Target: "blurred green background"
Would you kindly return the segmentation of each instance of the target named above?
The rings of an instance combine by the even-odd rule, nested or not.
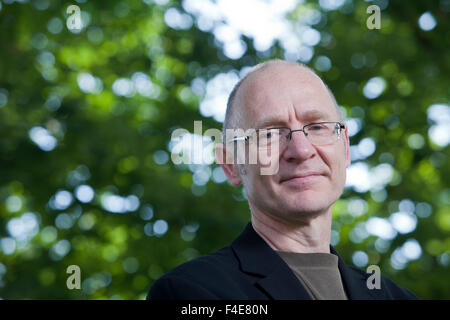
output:
[[[172,131],[182,127],[193,133],[195,119],[201,121],[203,132],[209,128],[221,129],[227,96],[238,79],[254,64],[273,58],[301,61],[314,69],[329,85],[346,116],[350,134],[352,163],[343,197],[335,204],[332,242],[347,263],[364,269],[369,265],[378,264],[383,274],[425,299],[450,299],[450,168],[448,160],[450,137],[450,34],[449,21],[450,1],[402,1],[322,0],[318,1],[152,0],[108,1],[0,0],[0,297],[4,299],[143,299],[154,280],[172,268],[195,257],[228,245],[242,230],[249,219],[249,209],[243,191],[228,184],[220,167],[212,161],[211,139],[197,135],[185,135],[184,154],[189,154],[190,143],[199,139],[204,145],[203,163],[174,165],[170,155],[183,149],[181,142],[170,138]],[[81,290],[69,290],[66,285],[68,265],[78,265],[81,270]],[[381,8],[381,29],[368,29],[366,8],[374,4]],[[69,30],[74,17],[66,12],[70,4],[79,6],[82,30]]]

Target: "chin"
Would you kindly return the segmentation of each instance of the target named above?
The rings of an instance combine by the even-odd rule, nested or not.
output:
[[[294,198],[289,200],[285,203],[288,208],[285,208],[289,211],[294,213],[303,215],[307,214],[316,215],[328,209],[334,202],[329,198],[329,193],[325,198],[322,191],[319,196],[316,192],[303,192]]]
[[[304,208],[287,208],[287,209],[281,218],[285,221],[289,222],[291,224],[295,224],[298,222],[304,223],[311,219],[315,218],[324,214],[324,208],[306,208],[302,207]]]

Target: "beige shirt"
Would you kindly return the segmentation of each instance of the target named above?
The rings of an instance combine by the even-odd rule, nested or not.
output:
[[[338,258],[336,255],[329,253],[298,253],[292,252],[276,251],[287,264],[297,277],[307,292],[313,300],[346,300],[348,299],[344,290],[342,281],[338,267]]]

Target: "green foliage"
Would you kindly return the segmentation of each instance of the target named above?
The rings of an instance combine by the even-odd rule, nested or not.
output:
[[[68,1],[31,1],[27,2],[0,1],[0,297],[6,299],[143,299],[154,280],[176,265],[229,244],[249,220],[249,209],[241,188],[210,179],[206,185],[195,185],[193,178],[195,167],[174,164],[170,158],[169,142],[174,128],[184,128],[192,132],[194,120],[203,120],[203,130],[222,127],[220,123],[199,113],[199,105],[205,95],[192,89],[193,79],[211,80],[217,74],[241,69],[270,58],[283,57],[283,47],[278,42],[265,52],[255,50],[251,37],[243,37],[248,49],[238,61],[227,58],[212,33],[200,30],[195,22],[190,28],[173,29],[166,25],[164,17],[167,8],[175,7],[182,11],[181,3],[173,1],[161,6],[149,1],[79,1],[86,26],[76,34],[66,27]],[[381,13],[381,29],[367,30],[366,23],[368,2],[353,0],[336,10],[323,10],[314,0],[300,4],[287,16],[293,27],[301,25],[310,9],[321,11],[321,19],[313,27],[321,33],[321,41],[314,49],[314,55],[309,63],[326,82],[349,117],[362,123],[361,129],[350,139],[353,146],[369,136],[376,144],[376,152],[359,161],[373,168],[388,163],[393,169],[392,178],[382,188],[360,192],[348,187],[335,207],[333,229],[340,239],[336,247],[349,265],[356,250],[368,252],[368,264],[378,264],[385,275],[423,298],[449,298],[450,232],[450,205],[448,147],[436,144],[428,135],[433,123],[427,116],[429,105],[448,104],[450,71],[448,1],[424,2],[391,2]],[[373,235],[358,238],[358,232],[370,217],[387,218],[407,203],[409,198],[415,206],[417,226],[413,231],[383,242]],[[398,270],[392,266],[391,255],[409,239],[416,239],[421,245],[422,255]],[[362,93],[366,84],[373,77],[384,78],[385,88],[379,97],[370,100]],[[73,263],[81,268],[82,290],[68,290],[66,268]],[[124,90],[134,75],[152,83],[144,94]],[[419,28],[417,20],[427,10],[435,16],[438,25],[430,32]],[[74,197],[79,185],[89,185],[96,192],[93,200],[85,203]],[[53,136],[58,145],[47,152],[31,139],[31,128],[42,128],[34,132],[51,145]],[[115,213],[108,209],[107,201],[128,205],[128,212]],[[112,88],[121,77],[125,95],[119,95]],[[322,66],[320,56],[331,59],[330,69]],[[168,231],[160,236],[158,232],[167,222]],[[204,168],[207,172],[219,166],[212,163]],[[69,198],[68,205],[57,206]]]

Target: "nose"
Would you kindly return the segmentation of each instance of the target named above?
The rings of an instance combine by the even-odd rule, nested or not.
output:
[[[287,146],[283,154],[284,158],[289,161],[303,161],[308,159],[312,157],[315,153],[315,149],[308,139],[305,135],[303,131],[296,131],[292,133],[291,138],[288,142]]]

